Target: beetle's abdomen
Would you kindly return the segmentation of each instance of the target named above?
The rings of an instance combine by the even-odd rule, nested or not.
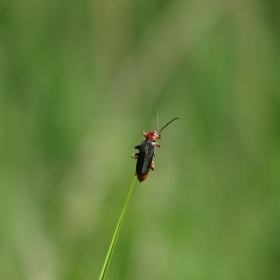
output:
[[[137,177],[139,182],[143,182],[147,177],[148,179],[148,174],[146,175],[136,173]]]

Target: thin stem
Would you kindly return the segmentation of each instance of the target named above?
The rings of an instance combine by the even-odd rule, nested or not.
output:
[[[136,174],[133,179],[129,190],[123,207],[121,214],[114,233],[109,249],[103,266],[99,279],[100,280],[104,280],[108,269],[109,265],[114,249],[117,239],[120,229],[125,213],[130,197],[136,180]]]

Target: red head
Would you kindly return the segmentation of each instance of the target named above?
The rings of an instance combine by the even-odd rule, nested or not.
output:
[[[157,130],[153,131],[150,131],[144,135],[145,137],[146,138],[152,140],[150,141],[156,142],[157,139],[160,139],[160,135],[159,131],[155,131]]]

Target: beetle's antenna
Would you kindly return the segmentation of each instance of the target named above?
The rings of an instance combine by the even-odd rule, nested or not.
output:
[[[179,120],[179,118],[177,117],[173,119],[166,124],[159,132],[160,132],[167,126],[172,122],[177,119]]]
[[[158,113],[154,111],[153,111],[156,115],[157,116],[156,121],[156,131],[158,131]]]

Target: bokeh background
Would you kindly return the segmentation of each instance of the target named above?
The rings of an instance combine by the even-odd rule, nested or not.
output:
[[[136,182],[106,279],[211,279],[215,280],[258,279],[280,279],[280,39],[280,1],[153,0],[81,1],[12,1],[0,2],[0,279],[25,280],[98,279],[114,230],[135,170],[136,161],[130,157],[142,140],[141,132],[155,129],[155,116],[151,111],[158,111],[160,128],[175,116],[181,118],[164,129],[155,161],[156,169],[143,184]]]

